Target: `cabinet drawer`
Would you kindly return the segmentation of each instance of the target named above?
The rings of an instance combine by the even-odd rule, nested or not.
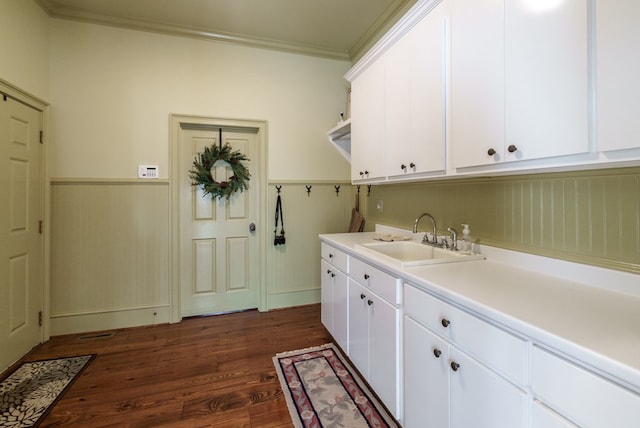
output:
[[[524,387],[527,383],[526,356],[526,342],[519,338],[505,331],[459,309],[454,307],[435,297],[408,284],[404,284],[404,299],[405,313],[430,329],[437,334],[447,339],[477,359],[517,384]]]
[[[391,303],[395,305],[401,304],[401,294],[400,279],[394,277],[376,268],[365,263],[358,259],[351,258],[350,263],[350,278],[356,281],[362,285],[370,289]]]
[[[532,428],[580,428],[575,425],[564,418],[538,401],[534,401],[532,411]]]
[[[637,427],[640,420],[640,396],[599,376],[542,349],[534,346],[532,350],[532,389],[534,397],[570,420],[577,425],[593,428],[628,428]]]
[[[321,241],[321,257],[327,261],[330,264],[344,273],[348,273],[348,264],[349,256],[345,253]]]

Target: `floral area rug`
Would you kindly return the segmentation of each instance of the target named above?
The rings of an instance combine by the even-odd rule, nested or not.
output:
[[[380,404],[333,344],[329,344],[318,347],[277,354],[273,359],[294,425],[298,428],[361,427],[399,427],[394,420]]]
[[[0,382],[0,428],[8,427],[17,428],[38,426],[57,401],[79,376],[96,355],[81,356],[46,360],[23,363]]]

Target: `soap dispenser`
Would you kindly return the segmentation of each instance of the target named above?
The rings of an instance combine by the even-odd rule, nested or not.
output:
[[[466,254],[470,254],[472,251],[471,231],[468,224],[461,224],[463,228],[462,233],[463,237],[462,238],[462,249],[460,250]]]

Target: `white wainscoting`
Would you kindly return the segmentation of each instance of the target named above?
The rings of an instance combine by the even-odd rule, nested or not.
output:
[[[275,187],[279,183],[271,183],[268,188],[268,212],[272,214],[268,220],[268,227],[270,231],[270,238],[267,244],[267,308],[269,309],[320,302],[320,242],[317,236],[322,233],[336,233],[347,232],[355,199],[356,187],[349,184],[311,184],[311,192],[307,195],[306,183],[282,184],[281,195],[284,214],[286,245],[273,246],[274,213],[277,193]],[[366,205],[366,186],[362,186],[360,200],[362,206]],[[340,185],[340,192],[336,194],[335,185]]]
[[[50,311],[51,335],[74,333],[169,322],[169,187],[167,181],[88,181],[62,180],[51,182],[51,307]]]
[[[54,179],[51,183],[51,296],[50,327],[51,335],[85,332],[170,322],[170,214],[168,181]],[[356,188],[347,183],[282,183],[281,195],[283,203],[286,237],[286,246],[273,246],[273,234],[276,194],[275,183],[268,185],[268,217],[264,220],[267,238],[265,291],[266,310],[320,302],[319,242],[317,234],[344,232],[348,229]],[[366,206],[366,185],[361,188],[361,206]],[[306,185],[312,185],[310,195],[306,190]],[[335,185],[341,185],[337,195]]]

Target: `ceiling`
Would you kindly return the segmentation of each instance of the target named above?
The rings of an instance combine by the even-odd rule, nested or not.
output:
[[[209,39],[230,43],[332,58],[354,60],[360,56],[414,4],[417,0],[35,0],[49,15],[56,18],[69,19],[171,34]]]

